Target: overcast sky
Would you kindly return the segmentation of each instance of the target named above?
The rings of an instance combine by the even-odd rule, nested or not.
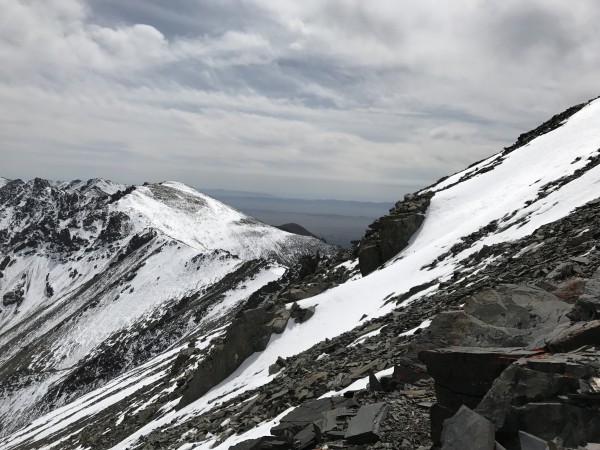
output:
[[[494,153],[515,141],[516,137],[569,106],[600,95],[600,3],[596,0],[421,0],[417,1],[311,0],[0,0],[0,175],[9,178],[85,179],[99,176],[126,183],[175,179],[193,186],[265,192],[307,198],[393,200]]]

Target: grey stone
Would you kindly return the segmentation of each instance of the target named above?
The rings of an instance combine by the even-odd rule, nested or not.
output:
[[[370,390],[375,392],[382,391],[384,390],[382,385],[381,383],[373,373],[372,371],[369,371],[369,388]]]
[[[294,448],[290,441],[284,439],[271,436],[266,436],[257,439],[253,439],[241,442],[231,447],[230,446],[230,450],[293,450]]]
[[[530,434],[523,431],[519,431],[519,437],[521,448],[521,450],[550,450],[547,442],[535,436]]]
[[[355,417],[352,418],[344,437],[349,443],[356,444],[361,444],[377,442],[380,438],[380,425],[387,415],[389,407],[386,403],[382,402],[363,406],[359,409]]]
[[[485,418],[463,405],[453,417],[445,421],[441,437],[442,450],[494,450],[495,444],[495,436],[493,424]]]
[[[561,263],[545,277],[548,279],[555,280],[563,279],[567,277],[573,273],[573,269],[574,267],[573,263],[565,262]]]
[[[546,348],[551,351],[556,352],[568,352],[579,348],[586,345],[598,345],[600,342],[600,320],[594,320],[587,322],[580,322],[558,328],[556,331],[546,343]]]
[[[354,400],[343,397],[331,397],[327,398],[307,401],[293,410],[281,419],[280,424],[271,429],[271,433],[276,436],[292,438],[309,425],[318,420],[323,418],[322,413],[334,409],[341,407],[348,407],[356,404]]]
[[[600,319],[600,267],[599,267],[585,285],[583,293],[576,302],[575,306],[569,314],[569,317],[574,320],[591,320]]]
[[[526,285],[502,285],[494,289],[488,289],[469,297],[461,311],[446,311],[435,316],[431,324],[421,335],[418,340],[418,346],[436,348],[442,346],[512,347],[525,347],[541,340],[559,324],[568,322],[567,314],[573,307],[550,293],[538,288]]]
[[[291,315],[291,311],[286,308],[282,308],[282,309],[278,311],[276,316],[270,324],[274,333],[279,334],[283,333],[287,325],[289,319]]]

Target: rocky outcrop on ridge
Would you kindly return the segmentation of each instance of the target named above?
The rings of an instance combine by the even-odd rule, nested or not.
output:
[[[358,245],[358,256],[360,270],[363,276],[369,274],[396,255],[406,247],[415,232],[419,229],[425,218],[425,213],[433,194],[429,193],[423,194],[406,194],[404,200],[399,202],[390,210],[389,214],[381,217],[373,222]]]

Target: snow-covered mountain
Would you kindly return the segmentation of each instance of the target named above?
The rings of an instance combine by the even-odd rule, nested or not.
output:
[[[239,306],[240,302],[264,285],[278,279],[303,256],[331,252],[333,248],[316,239],[290,234],[266,225],[182,184],[171,182],[134,187],[127,187],[99,179],[66,183],[38,179],[28,182],[3,180],[0,189],[0,397],[0,427],[2,435],[36,416],[109,381],[116,375],[139,364],[197,333],[200,328],[211,329]]]
[[[589,236],[593,211],[586,217],[581,214],[600,197],[600,99],[566,110],[530,133],[520,136],[516,144],[415,194],[411,194],[370,227],[360,245],[343,258],[329,260],[278,287],[258,289],[280,276],[284,268],[273,263],[258,265],[239,283],[228,283],[219,299],[203,305],[211,287],[250,258],[274,258],[284,264],[303,252],[322,250],[318,241],[276,233],[174,182],[137,188],[123,197],[115,188],[104,198],[88,188],[8,182],[0,191],[3,202],[4,253],[12,255],[3,266],[2,292],[35,292],[28,307],[29,296],[2,309],[1,347],[4,422],[25,425],[18,413],[39,417],[33,422],[0,438],[2,448],[136,448],[226,449],[252,438],[269,435],[270,429],[303,400],[365,388],[369,369],[379,375],[392,373],[412,339],[430,324],[434,314],[487,286],[503,281],[516,282],[526,276],[544,278],[558,258],[571,256],[590,263],[595,249],[563,245],[563,240]],[[31,219],[22,216],[26,200],[17,200],[20,190],[51,192],[60,188],[77,192],[79,206],[46,229],[36,207],[26,207],[37,223],[36,245],[23,245]],[[223,223],[213,217],[225,216],[232,229],[194,229],[194,213],[206,209],[206,223]],[[148,349],[142,360],[118,347],[125,329],[128,344]],[[392,416],[398,429],[422,420],[418,410],[404,423],[399,409]],[[162,326],[169,340],[151,333],[160,320],[177,322],[176,330]],[[523,261],[541,248],[555,259]],[[91,216],[86,205],[104,204],[105,216]],[[18,234],[21,248],[16,251],[9,242]],[[52,260],[59,247],[71,254]],[[118,370],[104,370],[112,364],[116,353]],[[238,304],[236,315],[223,314]],[[66,386],[85,386],[70,393]],[[93,359],[96,354],[109,355],[108,359]],[[246,345],[256,339],[265,345]],[[394,439],[390,448],[401,448]],[[261,298],[247,295],[256,290]]]

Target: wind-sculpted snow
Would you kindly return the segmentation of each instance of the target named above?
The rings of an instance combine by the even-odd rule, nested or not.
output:
[[[433,195],[423,223],[406,248],[382,267],[365,277],[357,276],[316,296],[298,301],[300,308],[316,307],[314,316],[302,323],[290,320],[282,334],[272,336],[266,349],[251,356],[231,375],[194,402],[179,410],[175,408],[180,396],[160,405],[158,413],[136,428],[128,428],[127,435],[112,449],[143,448],[142,437],[157,431],[164,432],[194,421],[225,403],[272,381],[277,375],[268,371],[277,358],[295,355],[328,338],[334,338],[364,323],[419,300],[425,301],[458,272],[468,258],[486,246],[519,239],[532,234],[541,226],[568,216],[577,208],[600,197],[600,100],[595,100],[556,126],[550,127],[537,137],[490,158],[427,189]],[[285,236],[177,182],[139,188],[107,207],[107,215],[122,213],[131,220],[128,225],[129,233],[137,235],[152,226],[161,236],[128,256],[140,264],[133,280],[110,291],[101,314],[151,318],[168,301],[166,293],[157,295],[163,300],[145,299],[156,291],[150,288],[155,277],[169,279],[163,286],[168,292],[179,289],[177,296],[187,290],[202,289],[202,284],[188,284],[196,267],[190,267],[194,251],[209,254],[219,248],[226,265],[235,266],[237,260],[223,255],[235,255],[241,259],[251,259],[261,255],[279,255],[279,261],[286,261],[280,250],[286,241]],[[175,392],[175,383],[160,374],[185,346],[181,340],[153,355],[155,370],[139,364],[120,373],[117,384],[101,386],[0,441],[2,448],[42,447],[46,435],[69,443],[68,448],[76,447],[77,438],[66,438],[84,426],[84,422],[58,420],[59,415],[68,410],[73,417],[86,417],[89,422],[108,426],[147,404],[161,392]],[[239,288],[227,294],[202,317],[215,321],[244,301]],[[220,440],[218,436],[203,434],[181,448],[192,449],[226,448],[243,439],[236,435]],[[207,328],[201,321],[190,326],[189,333],[197,337],[206,336],[207,345],[226,331],[226,324]],[[263,266],[251,289],[255,290],[279,276]],[[4,325],[14,320],[3,316],[2,350],[16,352],[14,341],[6,340],[12,331]],[[77,350],[68,350],[51,367],[64,367],[78,360]],[[274,414],[271,420],[246,433],[243,438],[257,437],[280,418],[282,414]],[[10,277],[17,284],[19,272],[34,273],[31,265],[19,266],[20,260],[10,267]],[[93,407],[83,399],[114,398],[110,407]],[[59,305],[42,313],[64,323],[66,315],[58,316]],[[56,277],[56,292],[68,292],[68,282]],[[126,399],[118,397],[117,391],[133,387],[141,386]],[[92,316],[81,313],[77,322],[93,328]],[[419,326],[407,329],[404,334],[409,335],[431,323],[424,317]],[[117,254],[104,246],[104,266]],[[206,228],[191,226],[198,217],[204,217]],[[111,284],[110,270],[117,270],[119,265],[108,268],[104,283]],[[93,277],[93,269],[82,269],[82,279]],[[99,328],[110,327],[111,321],[99,318]],[[218,269],[212,266],[209,277],[219,278]],[[356,267],[356,261],[347,261],[339,266]],[[157,390],[139,394],[151,384]],[[114,318],[122,329],[127,320]],[[493,263],[493,258],[482,259],[482,265]],[[293,238],[291,248],[303,241]],[[138,385],[143,379],[150,380],[145,387]],[[152,253],[158,248],[162,248],[160,256]],[[114,298],[117,293],[130,301]],[[400,305],[390,299],[403,298]],[[81,352],[93,352],[93,345]],[[215,230],[220,222],[228,225]],[[377,327],[369,337],[380,333]],[[308,246],[316,250],[314,240]]]

